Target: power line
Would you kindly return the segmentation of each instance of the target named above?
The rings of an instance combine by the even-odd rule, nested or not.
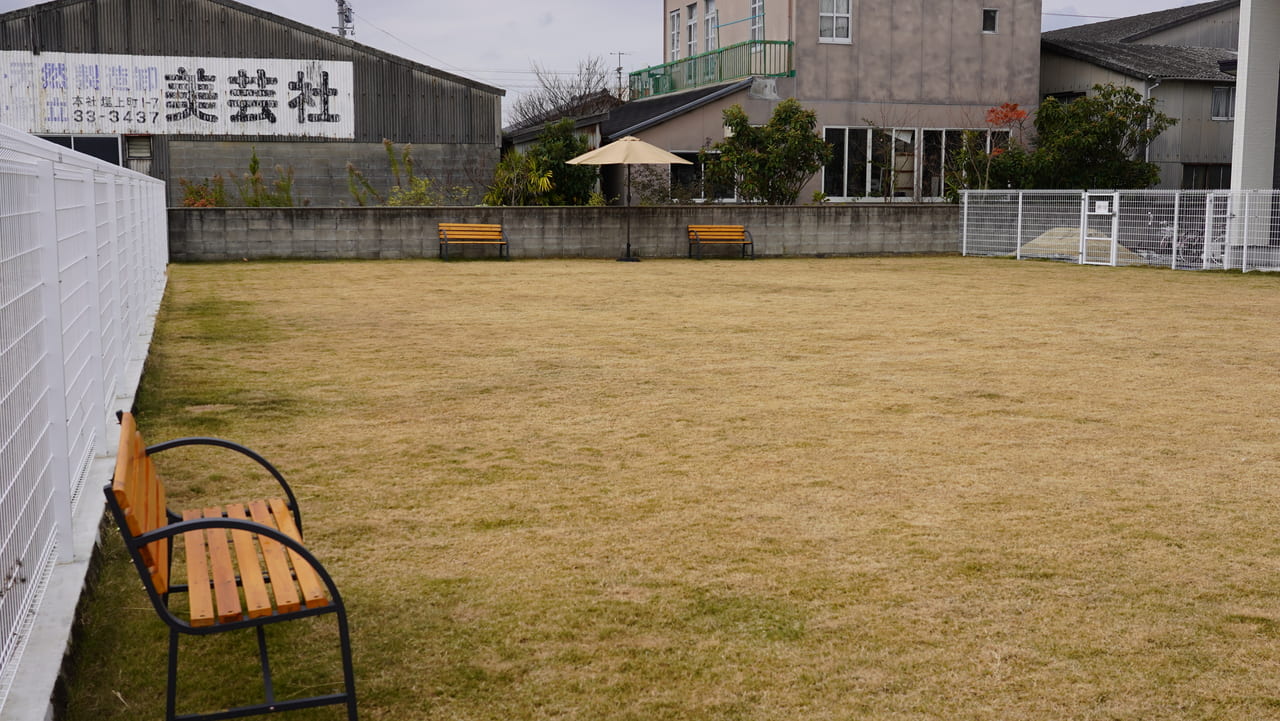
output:
[[[416,51],[426,57],[430,58],[447,67],[458,72],[464,72],[461,69],[446,61],[433,55],[386,30],[374,23],[366,16],[361,13],[358,15],[363,21],[373,27],[377,30],[401,43],[407,47]]]

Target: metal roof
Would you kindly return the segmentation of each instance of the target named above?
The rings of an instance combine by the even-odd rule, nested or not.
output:
[[[192,2],[215,4],[324,41],[345,47],[352,51],[394,64],[477,90],[503,96],[505,90],[426,65],[353,41],[305,24],[232,0],[186,0]],[[25,17],[35,17],[41,14],[72,8],[79,5],[87,5],[95,11],[101,0],[52,0],[47,2],[0,14],[0,25]],[[181,4],[170,0],[164,0],[163,4],[171,8]],[[273,52],[270,56],[279,56]]]

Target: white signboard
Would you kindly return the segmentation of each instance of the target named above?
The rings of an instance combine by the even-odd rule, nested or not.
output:
[[[307,136],[346,139],[354,138],[353,70],[350,62],[309,60],[209,58],[82,54],[47,52],[36,55],[20,51],[0,51],[0,122],[38,134],[190,134]]]

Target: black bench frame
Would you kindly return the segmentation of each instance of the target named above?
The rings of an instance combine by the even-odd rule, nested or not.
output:
[[[114,494],[112,481],[104,487],[107,505],[158,615],[169,626],[168,669],[166,691],[166,721],[215,721],[345,703],[348,721],[358,721],[358,717],[349,629],[345,606],[336,584],[320,562],[302,543],[274,528],[252,521],[224,517],[184,520],[166,508],[167,525],[135,536],[130,532],[127,519]],[[156,541],[164,541],[168,546],[167,559],[172,570],[173,539],[184,533],[203,529],[226,529],[247,531],[277,542],[306,560],[326,587],[330,603],[309,609],[305,604],[299,610],[256,618],[245,617],[240,621],[197,627],[177,616],[168,606],[170,594],[188,592],[187,584],[170,584],[164,593],[158,593],[141,552],[142,548]],[[264,690],[264,702],[207,713],[176,714],[179,633],[203,636],[255,628]],[[343,690],[338,693],[276,701],[264,629],[266,625],[336,613],[342,661]],[[200,445],[228,449],[248,457],[267,470],[282,488],[300,534],[302,530],[302,520],[295,495],[279,470],[255,451],[234,442],[211,437],[185,437],[145,447],[148,456],[178,447]],[[237,575],[237,587],[243,583]]]

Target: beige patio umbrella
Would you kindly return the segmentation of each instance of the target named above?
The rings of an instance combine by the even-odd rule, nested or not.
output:
[[[630,166],[637,164],[692,164],[691,162],[637,138],[632,136],[627,136],[621,139],[566,161],[569,164],[607,165],[622,164],[627,166],[627,180],[626,205],[630,206]],[[625,255],[619,260],[632,260],[630,244],[630,215],[627,214],[627,238]]]

